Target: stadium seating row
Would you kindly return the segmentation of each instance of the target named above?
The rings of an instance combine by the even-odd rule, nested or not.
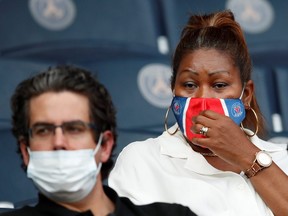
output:
[[[149,56],[161,53],[171,53],[176,47],[182,27],[185,25],[191,13],[204,13],[226,9],[231,9],[235,14],[236,19],[242,25],[251,53],[256,55],[257,63],[262,63],[263,55],[270,57],[271,51],[278,53],[277,62],[286,61],[281,54],[287,53],[287,21],[285,13],[288,3],[280,0],[268,1],[252,0],[254,1],[220,0],[213,4],[206,0],[124,0],[120,1],[114,0],[108,0],[104,1],[96,0],[77,1],[73,0],[62,1],[50,0],[43,1],[35,0],[24,1],[18,0],[1,0],[0,9],[0,57],[29,58],[35,60],[53,60],[57,62],[80,61],[84,62],[117,57],[121,55],[133,56],[138,55],[143,56]],[[275,64],[270,58],[269,63]]]

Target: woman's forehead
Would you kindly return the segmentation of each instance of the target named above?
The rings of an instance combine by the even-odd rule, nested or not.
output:
[[[181,61],[179,66],[178,71],[187,70],[193,71],[199,73],[204,70],[210,73],[214,73],[224,71],[229,71],[236,68],[235,64],[231,57],[226,53],[221,52],[217,50],[213,49],[205,50],[207,49],[199,49],[201,50],[196,50],[184,56]]]

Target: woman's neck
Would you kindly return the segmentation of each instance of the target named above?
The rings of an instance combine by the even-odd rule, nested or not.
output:
[[[187,141],[193,150],[204,156],[208,163],[215,168],[219,170],[226,171],[231,171],[239,174],[241,171],[240,169],[235,167],[223,160],[210,150],[211,149],[201,147],[192,143],[192,142]]]

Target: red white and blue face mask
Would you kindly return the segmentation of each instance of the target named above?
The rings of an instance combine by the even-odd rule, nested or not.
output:
[[[204,137],[203,135],[192,133],[191,129],[193,125],[192,118],[195,116],[199,115],[200,112],[206,110],[211,110],[229,117],[238,125],[244,120],[246,114],[244,105],[241,99],[231,99],[209,98],[196,98],[175,96],[172,101],[171,108],[173,112],[179,127],[183,134],[190,140],[195,137]]]

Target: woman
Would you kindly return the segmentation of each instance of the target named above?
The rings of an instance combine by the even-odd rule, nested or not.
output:
[[[222,215],[251,215],[255,216],[274,215],[288,215],[288,160],[286,145],[274,144],[266,142],[257,137],[256,133],[264,128],[261,114],[254,95],[254,86],[251,76],[252,65],[245,40],[239,24],[235,22],[233,14],[229,11],[215,13],[201,16],[191,16],[187,26],[183,29],[181,39],[176,49],[173,60],[173,74],[171,80],[171,87],[175,96],[172,101],[171,108],[177,120],[177,124],[170,128],[157,138],[131,144],[122,151],[110,176],[109,183],[120,195],[129,197],[136,203],[141,204],[155,201],[176,202],[189,206],[196,214],[209,216]],[[222,106],[227,112],[221,113]]]

